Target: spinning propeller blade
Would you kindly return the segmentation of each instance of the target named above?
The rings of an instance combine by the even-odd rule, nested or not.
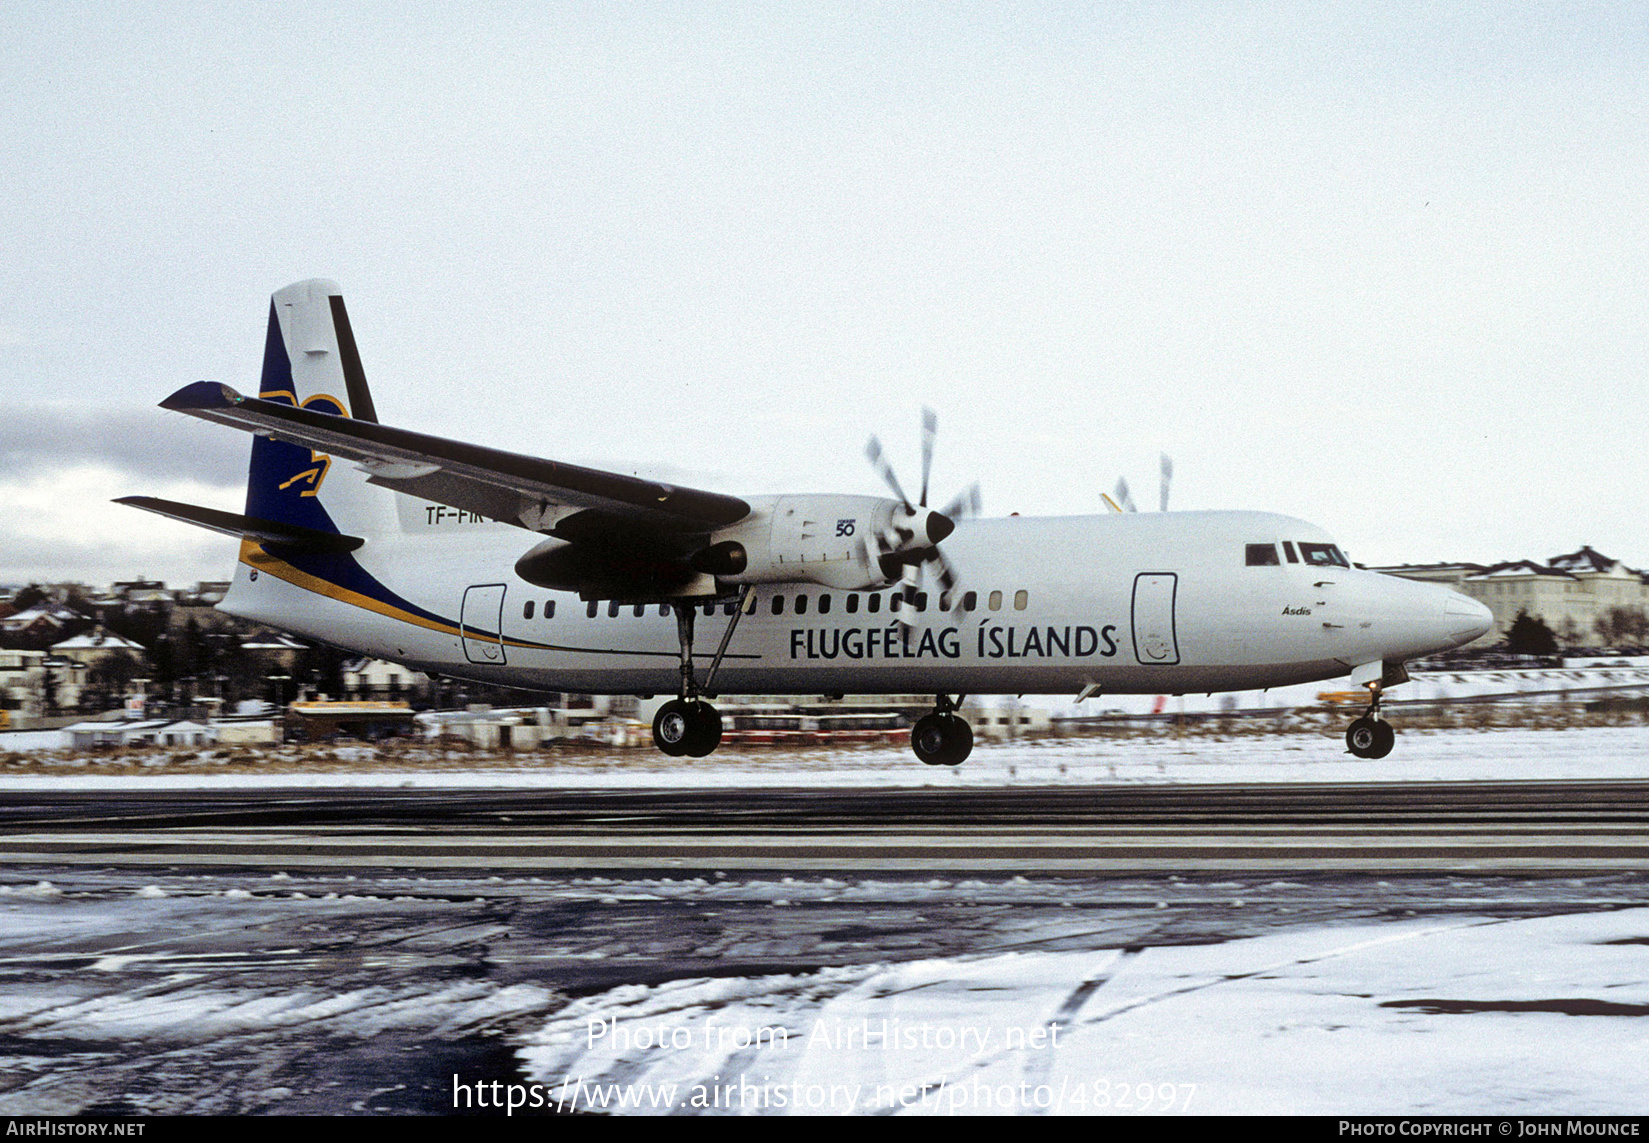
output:
[[[878,438],[870,437],[865,454],[881,478],[898,499],[902,510],[895,510],[887,526],[875,531],[876,550],[873,556],[868,539],[861,542],[860,554],[867,567],[874,557],[877,571],[886,579],[898,578],[900,600],[899,621],[910,627],[916,598],[922,587],[925,566],[933,563],[942,601],[948,599],[954,613],[960,609],[960,594],[955,590],[960,578],[955,568],[939,549],[942,542],[955,530],[955,521],[979,515],[982,505],[978,483],[969,486],[940,511],[927,509],[937,434],[937,416],[931,408],[922,409],[921,474],[920,494],[915,506],[909,501]]]

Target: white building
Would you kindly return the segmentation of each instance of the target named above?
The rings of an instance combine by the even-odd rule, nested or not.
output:
[[[1370,569],[1399,577],[1445,584],[1486,604],[1494,616],[1494,627],[1474,645],[1483,647],[1502,641],[1518,614],[1524,611],[1546,624],[1564,645],[1590,645],[1602,641],[1597,622],[1616,608],[1649,613],[1649,575],[1588,548],[1553,557],[1543,563],[1530,560],[1510,561],[1486,567],[1467,563],[1404,565]]]
[[[1649,608],[1649,586],[1643,574],[1586,546],[1576,552],[1554,557],[1543,564],[1525,560],[1499,564],[1463,579],[1458,588],[1491,608],[1496,625],[1485,639],[1493,642],[1502,639],[1521,611],[1541,620],[1565,644],[1591,644],[1601,640],[1597,622],[1615,608],[1643,611]]]

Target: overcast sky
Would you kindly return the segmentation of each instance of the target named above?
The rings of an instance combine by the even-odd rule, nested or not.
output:
[[[977,479],[989,514],[1088,514],[1125,473],[1143,507],[1155,507],[1159,453],[1175,458],[1174,509],[1274,509],[1322,524],[1361,562],[1545,558],[1583,545],[1649,567],[1646,358],[1649,347],[1649,9],[1640,4],[488,4],[19,4],[0,8],[0,396],[0,579],[226,578],[234,543],[106,502],[141,492],[238,509],[248,437],[156,409],[178,386],[204,378],[255,389],[270,292],[302,277],[341,283],[382,420],[423,431],[730,492],[882,492],[862,453],[875,432],[915,484],[921,406],[938,410],[937,501]]]

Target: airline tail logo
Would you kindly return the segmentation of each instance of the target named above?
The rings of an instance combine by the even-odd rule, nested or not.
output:
[[[310,451],[310,466],[276,485],[278,490],[284,491],[301,482],[308,482],[308,487],[300,490],[299,495],[305,497],[316,497],[331,465],[332,458],[326,454]],[[349,412],[337,398],[328,394],[317,394],[299,403],[294,401],[294,394],[289,390],[259,392],[259,397],[280,403],[295,404],[305,409],[313,407],[319,411],[347,417]]]
[[[259,436],[254,439],[249,476],[246,513],[251,516],[333,533],[339,530],[319,500],[319,493],[332,464],[331,456],[295,445]],[[331,393],[319,392],[300,399],[276,307],[271,306],[259,398],[345,417],[350,416],[346,402]]]

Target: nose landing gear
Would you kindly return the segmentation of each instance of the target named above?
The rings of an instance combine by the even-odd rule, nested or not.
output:
[[[1395,732],[1391,725],[1382,719],[1380,709],[1382,689],[1377,682],[1370,686],[1372,697],[1370,706],[1365,714],[1351,723],[1346,732],[1345,739],[1349,752],[1358,758],[1377,759],[1386,757],[1394,747]]]
[[[948,695],[936,695],[936,707],[934,712],[919,719],[913,727],[911,738],[912,748],[919,760],[926,764],[956,766],[967,758],[973,746],[973,733],[967,721],[955,713],[962,696],[952,701]]]

